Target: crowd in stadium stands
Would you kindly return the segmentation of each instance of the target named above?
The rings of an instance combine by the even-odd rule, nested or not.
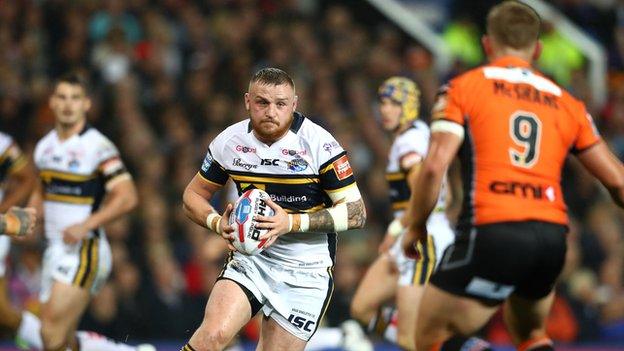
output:
[[[359,278],[374,257],[390,215],[384,171],[388,140],[375,121],[376,87],[390,75],[405,75],[419,82],[423,99],[422,115],[425,119],[439,85],[446,79],[484,60],[479,44],[485,10],[467,1],[448,1],[455,9],[442,35],[457,56],[453,71],[442,77],[435,73],[432,56],[364,2],[344,1],[211,0],[203,1],[178,0],[38,1],[0,1],[0,129],[14,136],[26,151],[31,152],[35,142],[52,127],[53,118],[47,106],[50,84],[56,76],[69,70],[79,70],[90,78],[94,104],[89,120],[117,144],[139,187],[141,203],[135,214],[106,227],[113,252],[113,275],[103,291],[94,299],[82,326],[118,338],[142,339],[149,338],[187,339],[201,318],[207,297],[227,252],[223,241],[185,218],[181,204],[181,192],[199,168],[209,141],[228,124],[246,117],[243,100],[250,75],[260,67],[273,66],[284,69],[296,80],[300,111],[330,130],[348,151],[369,211],[366,229],[341,234],[335,271],[336,290],[325,322],[334,326],[348,317],[349,302]],[[598,185],[571,159],[563,179],[572,219],[569,238],[569,256],[552,317],[550,334],[557,340],[624,340],[624,217]],[[609,54],[609,99],[607,104],[591,110],[605,139],[624,159],[624,3],[582,0],[558,0],[555,5],[606,47]],[[576,46],[545,22],[543,70],[579,97],[592,102],[585,73],[587,63]],[[16,303],[36,311],[42,247],[39,239],[13,247],[11,289]],[[508,341],[500,317],[485,333],[496,342]],[[236,195],[231,189],[214,203],[219,209]]]

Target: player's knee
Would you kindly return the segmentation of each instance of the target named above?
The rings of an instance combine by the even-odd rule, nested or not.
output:
[[[199,348],[206,351],[214,351],[223,350],[228,344],[231,338],[230,334],[224,329],[220,327],[210,328],[202,326],[198,334],[198,339],[197,345],[203,345]]]
[[[363,303],[360,302],[356,297],[352,302],[350,306],[350,312],[352,317],[362,323],[367,324],[370,320],[374,314],[374,311],[371,311],[369,307]]]

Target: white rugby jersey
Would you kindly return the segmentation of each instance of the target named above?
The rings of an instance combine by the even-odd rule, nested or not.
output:
[[[10,174],[19,170],[27,164],[27,160],[21,150],[10,135],[0,132],[0,201],[2,200],[5,188],[5,183]]]
[[[98,209],[107,189],[117,180],[130,178],[114,144],[96,129],[87,124],[80,133],[74,135],[64,141],[60,140],[55,129],[50,132],[37,143],[34,153],[34,160],[44,192],[44,225],[46,238],[52,243],[62,240],[62,233],[65,228],[83,221]],[[89,234],[89,238],[100,235],[104,235],[103,228],[99,229]]]
[[[410,199],[410,190],[407,177],[410,168],[416,164],[422,162],[427,153],[429,144],[430,132],[426,123],[420,120],[415,120],[410,127],[395,137],[394,141],[390,149],[386,171],[386,179],[389,185],[389,194],[395,218],[400,216],[407,207]],[[446,196],[446,181],[444,181],[435,208],[435,212],[440,212],[445,210],[446,206],[445,202]]]
[[[269,146],[258,140],[253,133],[250,120],[246,119],[227,128],[212,141],[199,173],[204,180],[217,185],[224,185],[229,177],[235,182],[239,195],[251,186],[266,191],[274,201],[288,212],[313,212],[333,205],[328,193],[341,190],[346,187],[355,185],[355,179],[345,151],[331,134],[296,111],[288,134]],[[262,254],[288,266],[318,268],[333,266],[336,246],[336,233],[290,233],[282,236]]]

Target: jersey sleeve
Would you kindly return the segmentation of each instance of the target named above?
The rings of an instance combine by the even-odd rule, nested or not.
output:
[[[427,153],[429,136],[428,132],[421,129],[411,129],[404,134],[399,136],[396,141],[396,152],[401,170],[408,171],[415,165],[422,162]]]
[[[319,130],[318,136],[319,138],[317,153],[319,168],[319,177],[322,188],[328,193],[340,191],[356,183],[355,178],[346,152],[338,142],[326,130]]]
[[[104,183],[108,191],[116,182],[125,179],[132,179],[126,167],[121,158],[118,150],[114,144],[109,140],[104,138],[104,139],[100,141],[96,154],[98,164],[97,168],[98,172],[104,179]]]
[[[9,175],[17,172],[21,170],[27,163],[27,159],[20,148],[15,142],[11,140],[10,144],[4,152],[0,157],[0,168],[5,169]]]
[[[574,153],[578,153],[583,151],[598,143],[601,139],[600,135],[596,127],[593,119],[591,115],[586,111],[584,106],[581,107],[583,108],[576,111],[581,111],[576,118],[579,123],[579,127],[574,143],[572,151]]]
[[[441,87],[437,95],[432,111],[431,132],[449,132],[455,134],[463,139],[464,135],[465,112],[462,105],[461,98],[460,80],[456,79]]]
[[[223,160],[222,151],[223,147],[221,137],[219,134],[210,144],[206,155],[203,161],[200,169],[198,173],[204,181],[219,186],[225,185],[229,177],[225,169],[222,165]]]

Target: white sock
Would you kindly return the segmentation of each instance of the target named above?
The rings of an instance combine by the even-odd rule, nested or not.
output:
[[[76,334],[79,343],[80,351],[135,351],[136,347],[131,346],[122,343],[118,343],[103,336],[94,332],[81,331],[77,331]]]
[[[43,345],[40,333],[41,324],[39,319],[33,314],[27,311],[23,311],[20,325],[17,331],[17,337],[26,343],[29,348],[36,349],[40,350],[43,349]]]
[[[339,328],[319,328],[314,335],[308,342],[305,348],[306,351],[314,351],[323,350],[329,348],[338,348],[342,345],[343,339],[343,331]]]
[[[397,344],[398,336],[397,324],[398,320],[398,309],[394,309],[392,312],[389,322],[383,334],[384,339],[389,341],[393,343],[393,344]]]

